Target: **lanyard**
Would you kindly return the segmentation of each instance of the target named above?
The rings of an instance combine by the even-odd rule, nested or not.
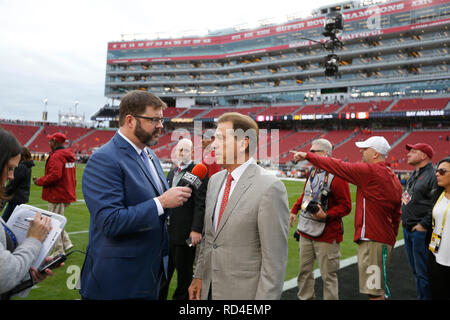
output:
[[[2,223],[4,229],[8,234],[13,241],[14,242],[14,246],[17,247],[17,240],[15,236],[11,230],[5,225]]]
[[[450,207],[450,203],[449,203],[446,208],[444,212],[444,215],[442,223],[441,228],[439,235],[443,235],[442,234],[446,220],[447,214]],[[445,195],[446,191],[444,190],[440,196],[436,204],[440,202],[442,200]],[[434,217],[432,220],[432,227],[434,231]],[[434,207],[433,210],[434,212]]]
[[[389,298],[391,295],[390,290],[387,283],[387,270],[386,272],[387,266],[388,248],[386,244],[383,244],[382,249],[382,263],[383,271],[385,286],[385,298]]]
[[[314,194],[314,199],[317,199],[317,197],[320,191],[320,186],[323,185],[328,185],[329,173],[327,172],[326,171],[324,175],[321,180],[320,177],[315,185],[314,184],[314,180],[316,176],[316,174],[318,170],[319,169],[315,168],[310,177],[311,183],[310,181],[311,193]]]

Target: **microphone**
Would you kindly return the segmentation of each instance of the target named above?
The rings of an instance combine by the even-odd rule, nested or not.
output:
[[[186,172],[181,179],[179,184],[177,185],[180,186],[189,187],[194,190],[194,189],[197,190],[201,187],[202,181],[205,177],[207,173],[207,168],[204,164],[200,163],[193,168],[192,172]]]

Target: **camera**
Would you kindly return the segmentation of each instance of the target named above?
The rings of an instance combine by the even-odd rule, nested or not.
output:
[[[335,11],[327,14],[324,25],[325,32],[321,33],[325,36],[330,37],[332,40],[338,38],[335,36],[343,31],[343,17],[341,13],[337,11]]]
[[[333,76],[337,75],[338,71],[338,67],[339,57],[335,54],[331,54],[327,56],[325,62],[325,75],[328,76]]]
[[[329,187],[325,185],[321,187],[320,192],[320,201],[313,200],[309,202],[306,208],[305,207],[305,212],[309,213],[310,214],[316,214],[319,210],[319,203],[322,208],[322,210],[326,211],[328,206],[328,200],[331,191]]]
[[[319,202],[313,200],[309,202],[305,210],[307,213],[312,214],[316,214],[319,210]]]
[[[331,8],[329,13],[326,15],[324,25],[324,31],[321,35],[331,38],[323,43],[319,41],[302,37],[298,38],[306,40],[322,45],[325,50],[331,51],[331,54],[327,56],[324,62],[325,70],[325,76],[333,76],[337,77],[339,70],[338,66],[340,60],[338,56],[333,52],[337,49],[343,49],[343,44],[337,36],[343,33],[344,27],[344,19],[342,13],[340,12],[340,8],[336,7],[337,8]]]

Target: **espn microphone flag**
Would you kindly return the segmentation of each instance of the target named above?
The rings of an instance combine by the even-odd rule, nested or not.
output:
[[[193,188],[197,190],[199,189],[202,183],[202,181],[205,177],[207,173],[207,168],[204,164],[200,163],[201,164],[197,164],[193,169],[192,172],[186,172],[181,179],[179,186],[187,186]]]

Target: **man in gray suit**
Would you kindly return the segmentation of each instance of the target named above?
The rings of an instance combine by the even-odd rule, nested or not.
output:
[[[288,254],[289,209],[286,188],[281,181],[257,165],[253,156],[257,148],[258,126],[250,117],[237,113],[225,113],[218,120],[218,124],[213,145],[217,162],[226,168],[213,176],[209,181],[206,198],[204,235],[193,280],[189,289],[189,296],[191,300],[208,299],[279,299],[282,293]]]

